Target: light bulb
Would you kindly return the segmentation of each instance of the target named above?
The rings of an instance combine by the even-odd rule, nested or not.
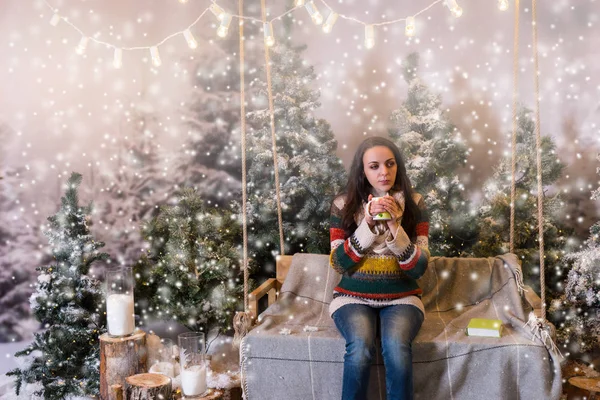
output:
[[[303,6],[305,4],[305,0],[295,0],[295,7]]]
[[[222,19],[225,13],[225,11],[215,3],[212,3],[210,7],[209,8],[212,13],[220,20]]]
[[[406,18],[405,34],[410,37],[414,36],[415,32],[415,18],[411,16]]]
[[[275,42],[273,31],[272,23],[270,22],[265,22],[263,27],[265,44],[269,47],[273,46]]]
[[[179,0],[179,2],[183,4],[187,3],[188,0]]]
[[[365,47],[369,49],[373,48],[375,43],[374,36],[374,29],[373,25],[366,25],[365,28]]]
[[[222,38],[226,36],[227,36],[230,23],[231,23],[232,17],[230,14],[226,13],[225,12],[221,18],[221,23],[217,31],[217,35]]]
[[[161,65],[161,61],[157,46],[152,46],[150,49],[151,59],[152,57],[152,62],[155,67],[159,67]]]
[[[50,25],[55,26],[53,27],[57,26],[60,21],[61,18],[59,14],[55,12],[50,20]]]
[[[338,14],[332,11],[331,12],[327,18],[323,26],[323,31],[326,33],[330,33],[332,29],[333,25],[334,25],[338,18]]]
[[[498,2],[498,6],[501,11],[506,11],[509,7],[509,5],[508,0],[499,0]]]
[[[115,48],[114,53],[113,62],[113,66],[118,69],[122,67],[122,49],[118,48]]]
[[[88,37],[85,36],[80,39],[79,43],[76,48],[76,53],[81,55],[85,52],[87,45],[89,41],[89,37]]]
[[[319,25],[323,23],[323,18],[322,16],[316,7],[313,1],[311,1],[305,5],[305,7],[310,15],[313,22],[317,25]]]
[[[189,29],[186,29],[183,33],[183,35],[188,45],[191,49],[193,49],[197,48],[197,42]]]
[[[462,15],[463,11],[461,7],[457,4],[456,0],[446,0],[445,3],[453,15],[455,17],[459,17]]]

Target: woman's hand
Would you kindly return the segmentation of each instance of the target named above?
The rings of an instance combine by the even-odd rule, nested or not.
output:
[[[404,209],[404,204],[400,204],[395,198],[389,195],[387,195],[380,199],[379,204],[383,207],[385,211],[389,212],[391,216],[391,220],[386,221],[389,229],[394,237],[398,227],[401,223],[402,218]]]
[[[369,204],[373,197],[370,193],[367,200],[367,203],[364,208],[364,217],[369,227],[372,228],[376,225],[377,221],[373,220],[373,215],[376,215],[377,213],[374,209],[374,203]],[[379,212],[384,211],[382,207],[381,211],[377,211]]]

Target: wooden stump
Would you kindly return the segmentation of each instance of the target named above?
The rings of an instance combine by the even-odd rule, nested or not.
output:
[[[124,400],[172,400],[172,387],[171,378],[162,374],[144,373],[128,377],[125,381]]]
[[[111,385],[124,385],[126,378],[132,375],[147,372],[146,362],[147,358],[145,342],[146,336],[144,331],[138,331],[131,336],[120,338],[109,337],[107,333],[100,336],[100,400],[109,400],[111,395]],[[117,396],[115,391],[112,396]]]
[[[111,385],[109,391],[109,400],[123,400],[123,386],[118,384],[114,384],[116,385]]]

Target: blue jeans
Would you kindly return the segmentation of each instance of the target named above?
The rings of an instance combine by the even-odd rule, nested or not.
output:
[[[378,308],[355,304],[347,304],[336,310],[332,317],[338,329],[346,341],[346,351],[344,357],[342,400],[366,400],[370,369],[375,350],[375,343],[377,316],[379,314],[382,349],[385,369],[387,400],[413,400],[412,347],[412,342],[420,329],[424,318],[423,314],[417,307],[410,305],[397,305]]]

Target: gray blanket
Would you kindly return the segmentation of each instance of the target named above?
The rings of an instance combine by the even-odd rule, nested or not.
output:
[[[508,254],[498,257],[485,259],[432,258],[426,273],[418,282],[424,291],[425,321],[413,344],[415,399],[474,399],[559,399],[561,391],[560,356],[535,336],[526,324],[532,308],[539,308],[539,297],[529,288],[520,283],[521,270],[515,255]],[[341,400],[344,342],[328,312],[333,289],[341,277],[329,267],[327,255],[296,254],[277,302],[260,315],[260,323],[244,339],[241,346],[242,382],[246,400],[308,400]],[[465,332],[468,322],[473,317],[499,319],[504,323],[502,338],[469,337]],[[379,351],[372,365],[368,399],[385,399],[385,383],[382,357]]]

